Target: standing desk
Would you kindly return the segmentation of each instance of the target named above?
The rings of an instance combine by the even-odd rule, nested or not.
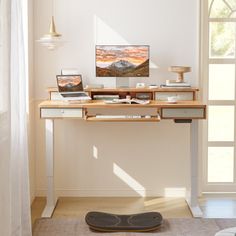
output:
[[[190,129],[190,187],[186,200],[191,211],[194,217],[202,217],[202,212],[198,204],[198,125],[200,119],[206,119],[206,106],[199,101],[197,101],[195,93],[197,89],[168,89],[162,89],[160,88],[155,90],[145,89],[147,90],[141,89],[99,90],[87,91],[93,99],[94,92],[101,94],[104,92],[109,93],[109,91],[114,93],[114,91],[124,96],[128,93],[135,97],[137,93],[143,93],[147,92],[151,94],[151,98],[153,98],[150,103],[145,105],[137,104],[107,104],[103,101],[99,100],[93,100],[89,102],[82,103],[76,102],[67,102],[60,99],[55,89],[49,89],[50,95],[50,99],[44,101],[39,104],[40,114],[40,118],[45,120],[46,161],[47,173],[47,201],[46,206],[42,214],[42,217],[51,217],[55,208],[57,200],[54,193],[54,119],[82,119],[86,122],[159,122],[163,119],[169,119],[173,120],[177,123],[190,123]],[[129,110],[133,108],[143,110],[148,109],[154,109],[154,114],[146,116],[135,116],[129,115],[119,116],[107,115],[103,116],[89,113],[91,109],[101,110],[107,112],[122,109],[122,115],[124,114],[124,110]],[[166,101],[164,97],[174,93],[178,95],[179,94],[177,103],[171,104]],[[185,98],[189,99],[190,95],[193,100],[179,100]],[[161,99],[157,99],[158,95]]]

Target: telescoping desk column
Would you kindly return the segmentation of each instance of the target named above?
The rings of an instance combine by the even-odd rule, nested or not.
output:
[[[54,139],[53,135],[54,131],[54,119],[69,119],[74,118],[92,122],[113,122],[111,121],[120,122],[157,122],[163,119],[171,119],[178,123],[190,123],[190,142],[191,146],[190,157],[191,157],[190,174],[191,181],[187,202],[194,217],[202,217],[202,210],[199,208],[197,196],[198,196],[198,123],[199,119],[206,119],[206,105],[201,104],[199,101],[179,101],[175,104],[169,104],[164,101],[160,101],[152,100],[148,105],[134,104],[107,104],[102,101],[92,101],[88,103],[71,103],[60,101],[47,100],[39,104],[40,114],[40,118],[45,119],[46,145],[46,154],[47,176],[47,203],[42,215],[42,217],[51,217],[55,208],[57,200],[54,193]],[[115,109],[122,109],[122,111],[126,108],[139,108],[143,110],[152,108],[156,111],[156,115],[152,116],[140,116],[140,117],[124,116],[118,117],[89,115],[89,109],[92,108],[100,109],[108,111]]]

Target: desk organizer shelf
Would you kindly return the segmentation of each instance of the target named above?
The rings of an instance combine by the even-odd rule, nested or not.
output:
[[[197,100],[197,93],[200,89],[192,87],[190,88],[157,88],[153,89],[147,88],[116,88],[118,89],[113,88],[93,89],[86,89],[85,91],[90,95],[92,99],[98,95],[103,95],[107,96],[108,95],[118,95],[120,99],[121,98],[126,98],[126,96],[131,96],[131,98],[144,99],[152,100],[167,101],[167,98],[171,96],[175,96],[178,100],[186,101],[191,100]],[[50,95],[50,100],[62,100],[61,96],[58,92],[57,88],[49,88],[48,91]]]
[[[153,89],[147,88],[120,88],[116,89],[112,88],[106,88],[102,89],[87,89],[86,91],[92,98],[93,99],[95,95],[104,95],[108,94],[113,95],[118,95],[121,97],[119,98],[124,98],[128,95],[132,98],[142,99],[142,97],[145,97],[145,99],[152,100],[156,100],[167,101],[167,98],[171,96],[176,96],[178,101],[179,100],[196,100],[197,96],[197,93],[198,89],[196,88],[157,88]]]
[[[197,96],[198,88],[157,88],[153,89],[147,88],[120,88],[116,89],[112,88],[96,89],[87,89],[86,92],[93,98],[97,96],[98,100],[94,99],[90,102],[83,103],[69,102],[62,101],[59,96],[62,96],[58,93],[57,88],[49,88],[48,91],[50,100],[40,104],[40,116],[45,119],[52,118],[54,119],[71,118],[83,119],[87,121],[108,122],[158,122],[162,119],[169,119],[186,121],[186,123],[193,119],[206,119],[206,106],[196,100]],[[149,119],[150,114],[145,114],[148,116],[143,116],[139,118],[130,116],[126,116],[127,114],[122,113],[123,117],[98,117],[96,115],[89,115],[88,111],[92,108],[110,110],[137,108],[144,110],[147,108],[151,108],[156,109],[154,117],[153,114]],[[150,103],[145,105],[137,104],[106,104],[103,100],[99,99],[103,96],[110,99],[113,96],[124,98],[127,96],[140,99],[145,98],[151,101]],[[170,96],[175,96],[177,100],[176,104],[169,104],[166,99]]]

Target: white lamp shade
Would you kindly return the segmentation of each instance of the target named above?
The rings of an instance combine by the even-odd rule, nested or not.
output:
[[[43,46],[47,47],[49,50],[53,50],[58,48],[64,44],[66,42],[62,40],[61,37],[56,37],[49,35],[45,35],[38,40],[36,41],[38,42]]]

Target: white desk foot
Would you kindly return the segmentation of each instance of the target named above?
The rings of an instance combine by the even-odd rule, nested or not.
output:
[[[195,206],[193,207],[189,205],[189,208],[194,218],[202,218],[203,217],[203,213],[199,206]]]
[[[46,205],[41,216],[43,218],[51,218],[56,207],[57,203],[57,202],[56,200],[55,205]]]
[[[186,201],[191,212],[193,217],[196,218],[201,218],[203,217],[203,213],[201,209],[197,203],[195,206],[192,206],[189,200],[187,198]]]

